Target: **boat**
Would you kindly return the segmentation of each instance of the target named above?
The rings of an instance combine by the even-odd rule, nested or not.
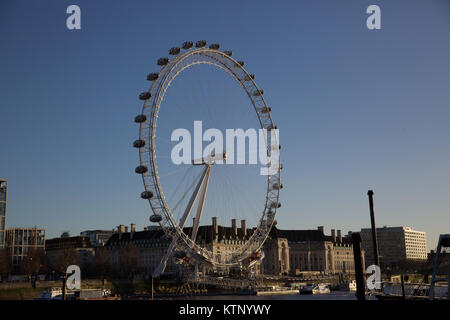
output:
[[[356,280],[349,280],[340,284],[340,288],[339,289],[343,291],[350,291],[352,292],[357,290]]]
[[[299,293],[302,294],[312,294],[313,292],[314,285],[312,284],[305,284],[307,285],[303,286],[299,289]]]
[[[53,288],[48,288],[47,290],[40,292],[39,300],[52,300],[61,299],[62,297],[62,289],[57,287],[51,287]]]
[[[328,284],[322,283],[320,284],[307,284],[307,285],[300,288],[299,293],[302,294],[326,294],[331,292],[330,287]]]
[[[66,290],[66,300],[90,300],[105,299],[109,298],[111,294],[111,290],[107,289],[84,289],[82,290]],[[63,292],[60,287],[52,287],[40,292],[40,296],[36,300],[62,300]]]
[[[315,286],[314,286],[312,290],[312,294],[327,294],[331,292],[330,288],[328,284],[319,284]]]

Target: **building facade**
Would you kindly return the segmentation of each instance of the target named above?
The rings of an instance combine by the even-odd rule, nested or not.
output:
[[[95,247],[104,246],[114,232],[113,230],[87,230],[80,233],[81,236],[85,236],[89,238],[91,244]]]
[[[11,258],[11,268],[13,273],[19,272],[22,261],[27,257],[31,249],[41,250],[44,251],[45,249],[45,229],[31,228],[11,228],[6,230],[6,247],[8,251]]]
[[[1,249],[5,247],[6,230],[6,215],[7,195],[8,183],[6,179],[0,179],[0,249]]]
[[[354,273],[353,247],[350,238],[342,237],[340,230],[332,230],[331,235],[325,235],[322,226],[315,230],[280,230],[273,227],[262,249],[265,257],[255,271],[259,273],[274,275],[294,275],[302,273],[320,273],[325,274]],[[122,224],[104,246],[110,253],[109,257],[112,267],[118,269],[121,264],[121,258],[129,248],[129,243],[138,250],[138,273],[147,277],[151,276],[169,247],[171,240],[167,238],[160,227],[147,228],[143,231],[136,232],[133,225],[130,233]],[[213,217],[211,225],[198,227],[197,242],[220,258],[231,254],[245,243],[255,230],[247,228],[244,219],[239,228],[236,219],[232,220],[231,227],[225,227],[217,224],[217,218]],[[170,258],[164,271],[168,273],[175,273],[186,258],[182,253],[178,258]],[[199,271],[205,274],[226,274],[234,270],[217,270],[200,268]],[[188,235],[192,232],[192,228],[188,227],[183,229]],[[180,254],[175,252],[174,257]]]
[[[83,272],[84,268],[88,267],[92,264],[95,254],[95,250],[91,244],[89,238],[84,236],[76,236],[74,237],[63,237],[50,239],[45,241],[46,254],[48,261],[48,265],[58,272],[64,272],[68,265],[73,264],[77,264]]]
[[[427,255],[426,232],[414,230],[412,228],[402,226],[400,227],[385,227],[376,229],[377,234],[379,257],[381,266],[392,266],[401,261],[405,261],[409,260],[414,261],[427,260]],[[365,249],[365,259],[368,264],[374,264],[373,246],[371,229],[362,229],[361,232],[362,244]]]
[[[155,227],[147,228],[143,231],[136,232],[133,224],[129,233],[127,228],[122,225],[117,228],[117,232],[111,236],[105,246],[110,253],[110,261],[113,268],[120,268],[121,258],[128,243],[130,243],[139,250],[138,261],[139,269],[139,273],[145,277],[149,277],[159,264],[166,253],[171,242],[160,227]],[[222,257],[229,255],[248,240],[252,233],[252,229],[247,229],[245,220],[241,220],[240,229],[237,225],[236,219],[232,219],[231,227],[226,227],[218,225],[216,217],[212,217],[212,225],[200,226],[198,230],[196,242],[211,251],[219,257],[219,262]],[[177,267],[189,258],[183,256],[178,259],[174,258],[169,259],[164,273],[175,273],[180,269]],[[222,270],[202,269],[199,271],[206,274],[213,273],[225,273],[230,270]],[[187,227],[183,229],[186,234],[190,235],[192,231],[192,227]]]
[[[354,273],[354,265],[353,246],[350,238],[346,237],[342,237],[341,230],[337,230],[337,234],[333,228],[330,236],[324,235],[324,229],[321,225],[317,230],[281,230],[273,227],[270,233],[269,237],[264,246],[265,257],[263,263],[263,273],[277,275],[298,275],[302,273],[318,273],[327,274]]]

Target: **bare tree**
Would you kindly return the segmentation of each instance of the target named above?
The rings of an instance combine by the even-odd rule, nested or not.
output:
[[[7,278],[10,272],[11,266],[10,256],[7,250],[8,249],[0,249],[0,277],[2,280]]]
[[[21,264],[20,269],[23,274],[27,276],[30,276],[39,272],[41,265],[41,260],[42,254],[41,250],[34,248],[29,248],[27,256],[23,259]]]
[[[60,272],[65,272],[68,266],[73,265],[77,265],[78,263],[78,253],[75,248],[66,248],[68,249],[64,249],[59,259],[57,267],[58,268]]]
[[[138,262],[139,264],[140,251],[136,248],[134,244],[130,243],[127,243],[124,248],[121,249],[120,256],[120,270],[122,274],[127,277],[133,282],[135,275],[139,269]]]
[[[111,269],[110,260],[110,253],[106,248],[102,247],[97,247],[99,248],[96,248],[94,260],[93,265],[93,273],[98,276],[101,276],[102,280],[102,284],[104,285],[104,281],[106,276],[110,273]]]

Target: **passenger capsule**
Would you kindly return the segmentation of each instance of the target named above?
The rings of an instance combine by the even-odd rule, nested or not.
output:
[[[214,50],[218,50],[220,46],[218,43],[214,43],[213,45],[212,43],[209,47],[209,48]]]
[[[176,47],[174,47],[170,49],[169,52],[170,55],[176,55],[180,53],[180,48]]]
[[[251,75],[246,75],[244,79],[247,81],[253,80],[255,77],[255,75],[253,74],[249,74]]]
[[[139,166],[135,168],[135,172],[138,174],[142,174],[148,171],[148,168],[145,166],[141,166],[143,165]]]
[[[187,41],[183,43],[182,48],[186,50],[187,50],[193,47],[193,42],[191,41]]]
[[[278,190],[282,189],[283,187],[283,185],[281,184],[276,183],[274,184],[273,185],[273,189]]]
[[[136,123],[141,123],[146,121],[147,119],[146,115],[142,114],[138,115],[134,118],[134,120]]]
[[[137,148],[141,148],[141,147],[145,146],[145,141],[140,139],[139,140],[135,140],[133,143],[133,147]]]
[[[159,75],[158,73],[151,73],[147,75],[147,80],[150,81],[154,81],[158,79]]]
[[[280,208],[281,207],[281,203],[277,202],[279,203],[274,202],[271,204],[271,208]]]
[[[197,48],[201,48],[206,46],[206,41],[204,40],[201,40],[197,41],[195,45]]]
[[[223,54],[230,56],[231,58],[232,54],[232,51],[228,50],[223,52],[225,53]]]
[[[151,93],[147,91],[146,92],[142,92],[139,96],[139,99],[142,100],[146,100],[150,98],[151,97]]]
[[[161,57],[163,58],[158,59],[157,63],[159,66],[163,66],[168,64],[169,60],[169,59],[165,57]]]
[[[275,125],[269,125],[270,126],[266,129],[269,131],[278,129],[277,128],[277,126]]]
[[[140,196],[141,196],[142,199],[151,199],[153,196],[153,192],[151,191],[145,191],[143,192],[142,192]]]
[[[254,92],[253,95],[254,96],[262,96],[264,92],[263,90],[258,90]]]
[[[244,66],[244,62],[242,61],[237,61],[237,62],[240,66]]]
[[[267,113],[271,112],[271,108],[269,107],[265,107],[261,109],[262,114],[263,113]]]
[[[161,215],[157,214],[153,214],[150,218],[150,221],[154,223],[160,222],[162,219]]]

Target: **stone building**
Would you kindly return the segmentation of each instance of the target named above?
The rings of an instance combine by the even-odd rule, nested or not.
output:
[[[283,230],[273,227],[264,246],[265,258],[263,262],[263,274],[269,274],[280,275],[287,274],[294,275],[306,272],[313,272],[327,274],[354,273],[354,267],[353,246],[350,238],[342,236],[341,229],[336,232],[333,228],[329,236],[324,234],[324,229],[321,225],[317,230]]]
[[[289,254],[290,250],[288,240],[285,238],[277,237],[269,238],[265,243],[263,249],[265,256],[261,266],[261,273],[266,274],[281,275],[285,275],[289,274],[290,270],[290,261]]]
[[[110,252],[110,260],[112,267],[118,268],[120,263],[120,257],[123,252],[122,250],[128,243],[132,243],[139,251],[139,273],[145,277],[151,276],[165,254],[171,242],[160,227],[147,228],[143,231],[136,232],[133,224],[129,233],[127,228],[122,225],[117,228],[117,232],[111,236],[104,247]],[[246,242],[251,235],[252,229],[247,229],[245,220],[241,220],[240,228],[238,228],[236,219],[232,219],[231,227],[225,227],[217,224],[217,217],[212,217],[212,225],[200,226],[198,230],[196,242],[219,256],[224,256],[232,252]],[[164,273],[173,273],[177,271],[177,265],[171,257],[168,262]],[[184,231],[187,235],[191,235],[192,227],[185,227]],[[223,270],[203,270],[199,270],[206,273],[225,271]]]

